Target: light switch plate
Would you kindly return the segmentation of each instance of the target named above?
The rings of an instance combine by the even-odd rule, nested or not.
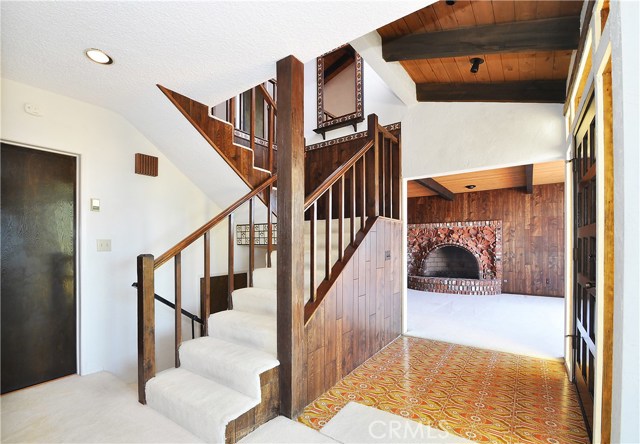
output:
[[[91,198],[90,201],[90,205],[91,211],[94,211],[99,212],[100,210],[100,200],[96,198]]]
[[[97,251],[100,252],[110,252],[111,250],[111,240],[109,239],[98,239],[97,242]]]

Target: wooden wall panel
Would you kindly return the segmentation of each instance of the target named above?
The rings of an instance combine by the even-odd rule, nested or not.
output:
[[[564,297],[564,184],[535,185],[533,194],[525,194],[522,189],[505,189],[472,193],[457,194],[454,201],[447,201],[437,196],[408,199],[408,224],[487,220],[503,220],[503,279],[502,292],[507,293]]]
[[[307,391],[307,405],[398,336],[401,332],[401,244],[402,240],[401,223],[392,219],[379,218],[366,236],[321,304],[318,310],[305,328],[305,336]],[[390,252],[390,258],[385,259],[386,252]]]

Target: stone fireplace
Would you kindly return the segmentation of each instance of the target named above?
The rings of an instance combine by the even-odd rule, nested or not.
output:
[[[408,226],[408,287],[417,290],[447,293],[484,295],[501,294],[502,270],[502,232],[501,221],[476,221],[474,222],[462,222],[427,224],[413,224]]]

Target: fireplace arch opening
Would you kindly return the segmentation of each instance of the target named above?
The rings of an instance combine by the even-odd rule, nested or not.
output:
[[[428,277],[454,278],[473,279],[481,279],[479,264],[475,256],[469,251],[462,247],[451,245],[444,245],[433,250],[428,254],[424,262],[422,273],[423,276]]]

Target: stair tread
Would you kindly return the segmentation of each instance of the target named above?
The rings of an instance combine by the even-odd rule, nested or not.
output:
[[[276,316],[277,292],[275,289],[267,288],[262,288],[254,286],[236,290],[232,293],[233,305],[233,310],[248,312],[272,316]],[[270,272],[275,273],[275,269],[268,269]],[[255,283],[255,274],[254,281]]]
[[[235,419],[258,404],[259,402],[235,390],[182,368],[173,368],[159,373],[146,384],[146,397],[148,405],[207,442],[224,442],[226,426],[230,421]]]
[[[231,342],[265,351],[275,357],[277,357],[276,317],[235,310],[227,310],[210,315],[209,320],[209,336],[219,338]]]
[[[260,399],[260,374],[279,365],[279,361],[272,355],[261,350],[244,346],[214,337],[206,336],[184,342],[180,348],[180,361],[181,367],[206,378],[214,380],[255,399]]]

